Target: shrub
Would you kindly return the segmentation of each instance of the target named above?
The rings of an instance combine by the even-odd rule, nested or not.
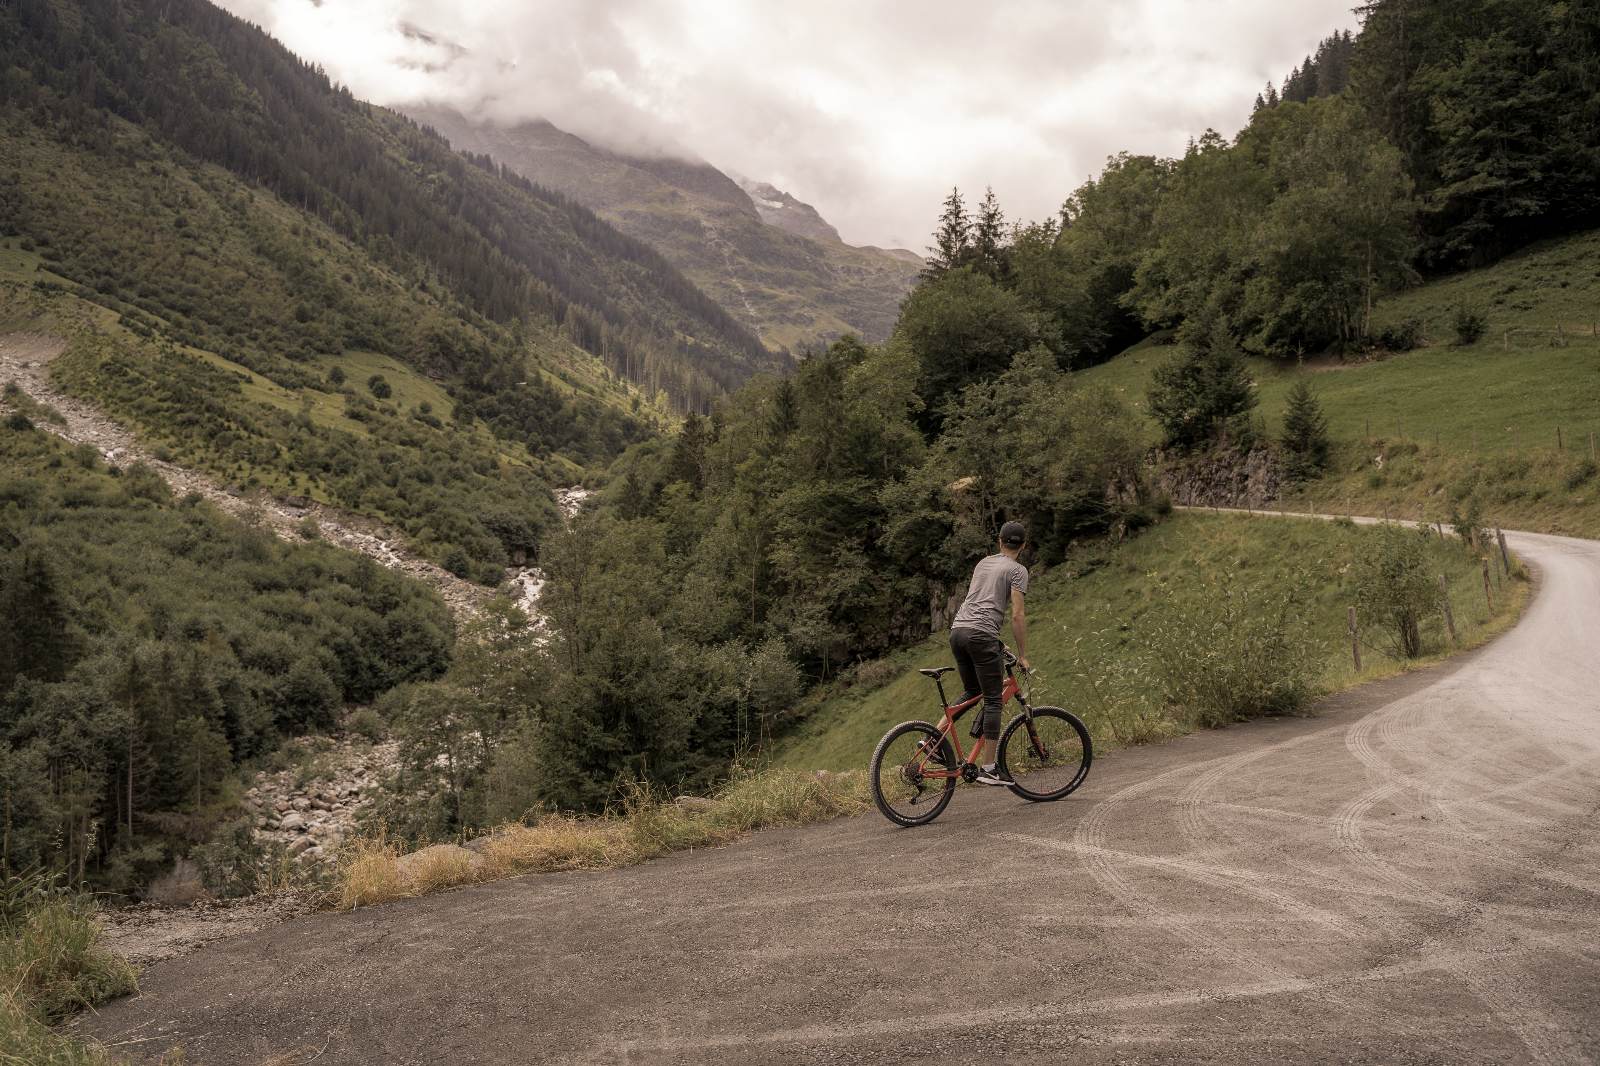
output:
[[[1308,575],[1300,574],[1277,586],[1244,584],[1236,572],[1229,572],[1210,582],[1199,608],[1181,609],[1169,606],[1152,627],[1151,649],[1166,701],[1186,710],[1198,723],[1215,728],[1236,720],[1295,711],[1311,696],[1325,650],[1314,634],[1307,602]]]
[[[389,398],[392,394],[392,388],[382,374],[374,374],[367,380],[368,387],[373,396],[380,400]]]
[[[1384,525],[1378,532],[1375,545],[1356,562],[1354,583],[1358,611],[1367,622],[1377,626],[1387,647],[1396,659],[1416,658],[1422,651],[1421,621],[1434,608],[1437,598],[1437,589],[1429,573],[1424,545],[1428,535],[1426,530],[1414,530],[1395,525]]]
[[[336,388],[342,386],[346,380],[346,374],[342,368],[338,366],[334,366],[329,371],[327,377],[328,382]]]
[[[1481,310],[1466,305],[1461,305],[1456,308],[1453,321],[1458,345],[1464,346],[1473,344],[1484,336],[1488,328],[1488,318]]]
[[[1414,317],[1408,317],[1400,322],[1387,325],[1378,333],[1375,339],[1379,347],[1391,352],[1403,352],[1410,351],[1418,347],[1422,339],[1422,328],[1420,320]]]
[[[387,735],[387,726],[383,718],[373,708],[363,707],[355,711],[347,721],[346,727],[349,732],[360,736],[372,743],[379,743]]]
[[[1477,552],[1490,537],[1484,526],[1481,505],[1476,496],[1469,495],[1462,501],[1453,502],[1449,519],[1453,532],[1469,550]]]
[[[441,562],[444,568],[457,577],[467,579],[471,577],[474,569],[473,560],[466,550],[458,545],[453,545],[444,552]]]
[[[1566,491],[1571,492],[1581,487],[1600,473],[1600,467],[1594,460],[1582,459],[1566,472],[1563,479],[1563,485]]]

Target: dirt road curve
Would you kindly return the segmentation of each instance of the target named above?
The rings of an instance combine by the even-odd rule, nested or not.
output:
[[[1491,647],[1437,671],[1396,679],[1329,701],[1318,718],[1263,722],[1104,758],[1081,795],[1043,807],[972,787],[930,828],[900,831],[874,815],[674,857],[627,871],[525,878],[353,914],[323,915],[273,928],[150,969],[139,998],[112,1005],[86,1027],[121,1050],[148,1057],[181,1042],[195,1063],[904,1063],[980,1055],[1002,1063],[1119,1062],[1563,1063],[1600,1061],[1600,543],[1513,534],[1513,547],[1542,572],[1542,588],[1521,625]]]

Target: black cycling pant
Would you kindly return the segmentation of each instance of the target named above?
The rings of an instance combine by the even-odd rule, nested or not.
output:
[[[982,713],[975,714],[970,735],[996,741],[1000,731],[1002,694],[1004,683],[1004,645],[998,637],[985,632],[964,628],[953,628],[950,633],[950,644],[965,690],[961,703],[982,691],[984,698]]]

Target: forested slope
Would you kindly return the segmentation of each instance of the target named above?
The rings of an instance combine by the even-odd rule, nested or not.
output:
[[[28,0],[0,11],[0,62],[6,63],[6,115],[77,153],[128,153],[112,121],[121,118],[191,159],[213,163],[308,213],[415,286],[440,285],[471,314],[502,327],[528,316],[558,324],[564,335],[626,377],[664,390],[678,404],[695,408],[755,370],[774,365],[760,343],[646,245],[621,234],[570,200],[451,151],[446,143],[392,112],[362,103],[253,27],[201,0],[149,5],[131,0]],[[231,302],[193,301],[183,312],[184,340],[211,347],[264,345],[291,351],[376,347],[490,387],[519,378],[507,343],[476,346],[420,331],[420,351],[403,351],[393,322],[358,329],[324,307],[326,291],[301,292],[271,334],[255,336]],[[125,300],[147,285],[146,300],[169,303],[163,258],[143,262],[64,240],[60,260],[74,278]],[[25,234],[47,214],[32,199],[43,191],[24,156],[8,175],[8,213]],[[187,223],[170,216],[111,220],[140,235],[173,237]]]

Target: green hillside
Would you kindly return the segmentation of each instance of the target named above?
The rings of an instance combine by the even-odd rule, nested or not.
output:
[[[806,237],[765,222],[748,192],[710,165],[669,159],[626,156],[594,146],[545,122],[527,122],[509,128],[473,121],[454,111],[437,108],[409,108],[416,120],[439,130],[457,148],[488,155],[529,178],[574,197],[624,231],[652,245],[771,347],[794,350],[852,332],[874,342],[886,339],[896,320],[899,304],[916,279],[921,262],[877,249],[846,246],[825,223]]]
[[[1288,389],[1299,379],[1309,380],[1323,406],[1338,453],[1333,474],[1295,498],[1348,512],[1389,510],[1412,517],[1447,518],[1451,500],[1476,494],[1491,521],[1559,532],[1600,532],[1600,482],[1589,445],[1591,433],[1600,448],[1600,291],[1600,231],[1537,244],[1492,266],[1421,285],[1380,302],[1373,316],[1380,330],[1412,319],[1422,330],[1421,348],[1348,362],[1322,356],[1294,366],[1257,358],[1246,359],[1258,390],[1260,418],[1268,434],[1278,434]],[[1108,362],[1073,375],[1082,384],[1104,386],[1143,412],[1152,371],[1179,349],[1147,339]],[[1461,306],[1480,311],[1487,319],[1486,333],[1473,344],[1456,344],[1454,317]],[[1156,427],[1146,421],[1151,441]]]
[[[1150,629],[1161,607],[1189,610],[1215,598],[1206,581],[1220,578],[1225,589],[1254,584],[1283,590],[1299,567],[1309,573],[1315,632],[1324,644],[1326,662],[1319,684],[1332,690],[1399,671],[1402,665],[1384,652],[1377,634],[1367,634],[1362,674],[1355,675],[1346,634],[1346,609],[1353,601],[1351,564],[1371,547],[1378,530],[1344,524],[1184,512],[1175,515],[1115,549],[1083,548],[1037,578],[1028,598],[1029,652],[1036,673],[1031,694],[1036,703],[1066,706],[1084,717],[1100,747],[1162,738],[1195,727],[1162,705],[1148,666]],[[918,667],[950,664],[947,635],[941,632],[906,650],[858,668],[855,682],[811,699],[794,713],[799,723],[780,736],[771,756],[777,765],[805,769],[849,770],[864,767],[881,734],[901,720],[939,718],[934,684],[915,672]],[[1474,642],[1510,623],[1521,593],[1499,598],[1492,616],[1482,592],[1478,561],[1453,541],[1433,541],[1427,550],[1432,568],[1447,576],[1461,640]],[[1433,619],[1426,634],[1427,648],[1437,654],[1446,647],[1442,624]],[[1097,696],[1084,682],[1083,673],[1095,675],[1103,689]],[[959,681],[948,675],[947,696],[959,695]]]
[[[500,334],[520,324],[555,330],[629,379],[666,392],[680,406],[701,407],[722,390],[776,363],[757,340],[648,246],[615,230],[579,204],[500,170],[485,158],[465,158],[400,115],[364,104],[255,28],[201,0],[174,3],[30,2],[0,10],[0,61],[7,66],[7,160],[0,176],[8,233],[49,241],[59,274],[153,314],[180,314],[181,341],[209,348],[271,348],[287,356],[352,348],[381,349],[431,373],[452,372],[485,391],[521,377],[516,346]],[[253,223],[250,198],[264,192],[313,218],[360,250],[369,265],[317,278],[318,250],[256,228],[242,234],[258,255],[275,259],[288,277],[287,299],[230,269],[209,234],[219,212],[241,225]],[[484,335],[476,340],[420,320],[374,314],[365,294],[375,272],[392,272],[409,288],[439,294]],[[82,170],[102,168],[148,181],[128,214],[126,201],[79,201],[73,189],[54,192],[51,152],[89,157]],[[193,217],[187,194],[162,182],[171,167],[220,166],[244,185]],[[124,122],[146,135],[152,147],[128,135]]]

